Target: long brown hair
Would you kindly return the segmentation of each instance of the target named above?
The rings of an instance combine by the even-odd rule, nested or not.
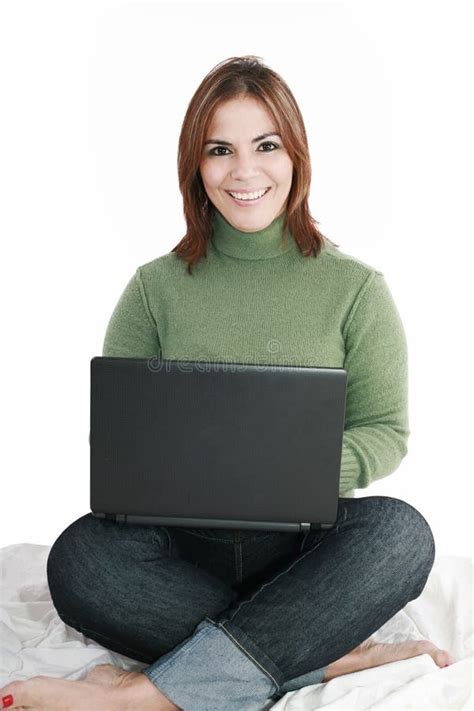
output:
[[[283,230],[285,241],[289,229],[304,256],[318,256],[325,240],[330,241],[316,227],[319,223],[309,214],[308,197],[311,179],[311,168],[306,131],[301,113],[294,97],[288,86],[278,74],[261,62],[261,58],[253,55],[231,57],[219,63],[206,75],[193,96],[186,111],[179,138],[178,159],[179,186],[183,197],[183,210],[188,230],[181,241],[171,250],[188,263],[188,273],[192,274],[192,266],[202,257],[207,257],[207,248],[212,232],[212,212],[215,208],[209,199],[203,185],[199,169],[207,133],[215,111],[222,102],[244,95],[256,98],[264,105],[276,123],[278,132],[293,164],[293,178],[286,208]]]

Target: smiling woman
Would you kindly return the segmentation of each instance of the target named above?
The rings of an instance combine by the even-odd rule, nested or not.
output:
[[[47,564],[49,590],[56,609],[63,622],[109,649],[150,665],[139,673],[99,666],[82,682],[38,678],[10,684],[0,692],[14,708],[124,710],[263,711],[263,706],[290,691],[359,670],[428,653],[439,667],[451,663],[449,653],[429,642],[376,645],[370,636],[422,592],[433,564],[435,545],[427,520],[407,502],[386,496],[354,497],[354,491],[394,472],[407,452],[408,427],[407,344],[401,319],[381,271],[343,252],[321,234],[309,212],[310,161],[303,120],[290,89],[276,73],[252,56],[231,58],[218,65],[203,80],[188,106],[179,141],[178,169],[187,233],[173,250],[137,268],[116,305],[105,334],[102,356],[203,361],[218,361],[341,368],[347,371],[347,397],[341,457],[337,522],[332,529],[319,528],[319,519],[309,531],[292,532],[205,528],[201,532],[181,526],[143,526],[84,515],[69,526],[52,545]],[[294,428],[320,428],[331,437],[331,424],[288,412],[288,436]],[[259,442],[272,468],[271,447],[262,438]],[[195,447],[196,465],[206,467],[204,452]],[[222,479],[232,488],[231,475],[222,467]],[[216,437],[224,462],[228,452]],[[321,466],[313,473],[321,487]],[[176,423],[176,441],[185,436]],[[275,484],[263,492],[271,500]]]
[[[286,241],[290,231],[303,256],[318,256],[325,242],[330,242],[317,228],[317,222],[310,214],[308,203],[311,174],[309,150],[304,122],[296,101],[289,87],[277,73],[253,56],[231,58],[215,66],[201,82],[190,102],[183,122],[179,142],[178,167],[179,180],[187,226],[187,233],[173,251],[188,263],[188,272],[206,254],[212,229],[213,208],[217,209],[233,227],[244,233],[253,233],[266,227],[283,214],[282,237]]]

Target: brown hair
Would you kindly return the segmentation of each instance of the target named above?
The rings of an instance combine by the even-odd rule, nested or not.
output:
[[[244,95],[256,98],[263,104],[275,121],[278,132],[293,164],[293,178],[286,208],[283,231],[285,241],[289,229],[304,256],[318,256],[325,240],[330,241],[315,227],[319,223],[310,215],[308,202],[311,174],[309,151],[305,127],[301,113],[294,97],[288,86],[278,74],[260,61],[260,57],[252,55],[231,57],[217,64],[202,81],[192,98],[186,112],[179,137],[178,164],[179,187],[183,197],[183,210],[187,226],[186,236],[171,250],[188,263],[188,271],[191,275],[192,266],[202,257],[207,257],[207,246],[212,233],[212,212],[215,208],[209,199],[203,185],[199,169],[207,133],[215,111],[222,102]]]

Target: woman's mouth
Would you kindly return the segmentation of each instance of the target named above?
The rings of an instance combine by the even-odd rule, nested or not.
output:
[[[262,201],[271,189],[271,187],[267,187],[264,191],[257,191],[253,193],[248,193],[253,197],[249,198],[246,194],[235,192],[231,193],[228,191],[226,191],[233,202],[238,205],[244,207],[248,207],[256,204]]]

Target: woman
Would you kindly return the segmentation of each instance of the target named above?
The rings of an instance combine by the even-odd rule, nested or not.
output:
[[[169,253],[138,268],[116,306],[105,335],[103,355],[175,359],[313,365],[347,368],[348,383],[337,523],[332,530],[291,533],[124,525],[86,515],[69,526],[53,545],[48,562],[48,579],[54,605],[63,621],[108,648],[148,664],[141,672],[126,672],[111,665],[99,665],[81,682],[37,677],[2,689],[7,704],[43,709],[231,710],[265,709],[288,691],[366,668],[427,653],[442,667],[453,661],[447,652],[426,641],[379,645],[370,636],[422,591],[434,561],[435,547],[430,527],[420,513],[402,500],[380,496],[353,498],[353,491],[393,472],[405,455],[408,436],[407,351],[404,330],[382,273],[342,252],[319,232],[308,208],[310,162],[304,123],[293,95],[281,78],[255,57],[233,57],[217,65],[204,79],[188,107],[179,142],[179,176],[187,225],[186,237]]]

